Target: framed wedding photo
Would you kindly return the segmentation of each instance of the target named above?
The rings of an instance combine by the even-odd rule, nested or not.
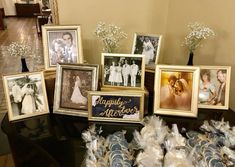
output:
[[[144,55],[123,54],[103,53],[102,54],[101,62],[102,66],[102,87],[105,88],[122,88],[135,89],[144,90],[144,72],[145,70]]]
[[[228,109],[229,107],[229,93],[230,85],[231,67],[229,66],[200,66],[200,81],[199,86],[198,107],[201,108],[222,109]]]
[[[45,69],[55,69],[57,63],[66,63],[70,64],[79,63],[83,63],[82,41],[81,38],[81,29],[79,25],[56,25],[58,26],[50,25],[45,25],[43,26],[42,27],[42,31],[43,45],[44,57]]]
[[[55,90],[54,98],[54,102],[53,113],[68,115],[87,117],[88,115],[88,102],[87,98],[88,94],[88,91],[93,91],[97,90],[98,82],[98,75],[99,67],[98,65],[80,64],[69,64],[57,63]]]
[[[197,108],[198,100],[198,96],[199,74],[199,67],[187,66],[181,66],[161,65],[157,65],[155,70],[154,99],[154,114],[167,115],[177,116],[192,117],[197,117],[198,107]]]
[[[7,103],[8,109],[8,116],[10,121],[13,121],[21,119],[30,117],[44,114],[49,113],[45,83],[44,79],[43,72],[34,72],[32,73],[25,73],[9,75],[3,76],[4,88]]]
[[[89,112],[88,118],[89,120],[98,121],[122,122],[133,123],[138,123],[142,121],[144,112],[144,93],[142,92],[125,92],[125,95],[124,93],[119,91],[117,92],[110,92],[92,91],[94,92],[89,92],[88,99],[88,103],[89,107],[88,114]]]
[[[155,64],[158,64],[160,51],[162,36],[163,35],[153,35],[147,34],[135,33],[134,38],[134,40],[132,50],[132,54],[141,54],[145,55],[145,60],[146,68],[156,67],[155,66]]]

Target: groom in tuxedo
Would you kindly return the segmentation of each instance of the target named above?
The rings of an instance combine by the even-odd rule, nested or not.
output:
[[[218,89],[216,98],[215,99],[215,105],[221,105],[221,106],[225,105],[225,98],[226,82],[226,75],[227,71],[225,70],[221,70],[221,69],[217,71],[217,79],[220,83],[219,89]]]

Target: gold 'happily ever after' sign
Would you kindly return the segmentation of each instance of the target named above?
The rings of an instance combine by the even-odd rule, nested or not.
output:
[[[143,116],[143,106],[144,94],[141,92],[125,92],[125,96],[123,93],[119,92],[106,92],[92,91],[94,92],[89,92],[88,99],[88,103],[89,107],[88,116],[89,120],[102,121],[110,121],[123,122],[134,123],[139,122],[142,120]]]

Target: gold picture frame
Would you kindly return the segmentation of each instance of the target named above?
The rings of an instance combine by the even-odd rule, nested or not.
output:
[[[134,36],[133,44],[132,49],[132,54],[141,54],[145,55],[145,62],[146,68],[148,68],[153,69],[155,66],[155,64],[158,64],[159,60],[160,51],[162,39],[162,35],[153,34],[135,33]]]
[[[162,65],[157,65],[155,73],[154,94],[154,114],[167,115],[177,116],[192,117],[197,117],[198,109],[198,96],[199,74],[199,67],[191,66],[184,66]]]
[[[44,25],[43,24],[42,29],[43,48],[45,69],[48,70],[52,69],[53,70],[57,69],[56,68],[56,64],[59,63],[66,63],[70,64],[79,63],[83,63],[83,53],[82,46],[81,33],[81,29],[80,25]]]
[[[144,55],[122,54],[106,53],[102,53],[101,61],[102,69],[102,87],[107,88],[114,88],[127,89],[144,90],[144,80],[145,70]]]
[[[98,79],[99,65],[89,64],[65,64],[59,63],[57,64],[55,88],[54,101],[53,113],[76,116],[87,117],[88,115],[88,106],[87,97],[88,91],[96,91],[98,86]]]
[[[31,72],[27,73],[13,74],[3,76],[3,82],[5,95],[8,109],[8,113],[9,121],[13,121],[40,115],[49,113],[48,103],[47,99],[47,95],[45,86],[45,82],[43,74],[43,72]]]
[[[88,106],[89,104],[88,113],[88,120],[96,121],[117,122],[138,123],[142,121],[144,113],[144,92],[128,92],[128,91],[124,94],[120,91],[106,92],[96,91],[92,91],[94,92],[89,92],[88,99]]]
[[[229,93],[230,87],[231,67],[229,66],[200,66],[200,77],[199,88],[198,103],[198,107],[200,108],[221,109],[228,109],[229,107]]]
[[[58,8],[58,4],[57,0],[49,0],[49,4],[51,9],[52,15],[52,20],[53,24],[58,25],[59,23],[59,19]]]

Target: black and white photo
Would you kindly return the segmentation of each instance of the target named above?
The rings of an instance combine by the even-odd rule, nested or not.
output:
[[[155,35],[139,34],[135,33],[134,38],[133,46],[132,50],[132,54],[141,54],[145,55],[145,61],[146,67],[159,63],[158,62],[160,50],[161,38],[163,37],[160,35]]]
[[[44,80],[43,74],[40,72],[36,72],[34,73],[29,73],[12,75],[4,76],[4,86],[8,107],[9,120],[15,120],[23,118],[30,117],[36,115],[40,115],[49,112],[47,99]]]
[[[43,39],[44,55],[45,67],[46,69],[55,68],[57,63],[66,63],[70,64],[77,63],[82,63],[83,61],[81,38],[80,26],[52,26],[44,25],[46,26],[42,26],[42,35]]]
[[[104,53],[102,55],[103,75],[103,87],[119,87],[124,88],[126,87],[136,89],[143,89],[145,63],[144,65],[144,56],[142,55],[119,54]]]

